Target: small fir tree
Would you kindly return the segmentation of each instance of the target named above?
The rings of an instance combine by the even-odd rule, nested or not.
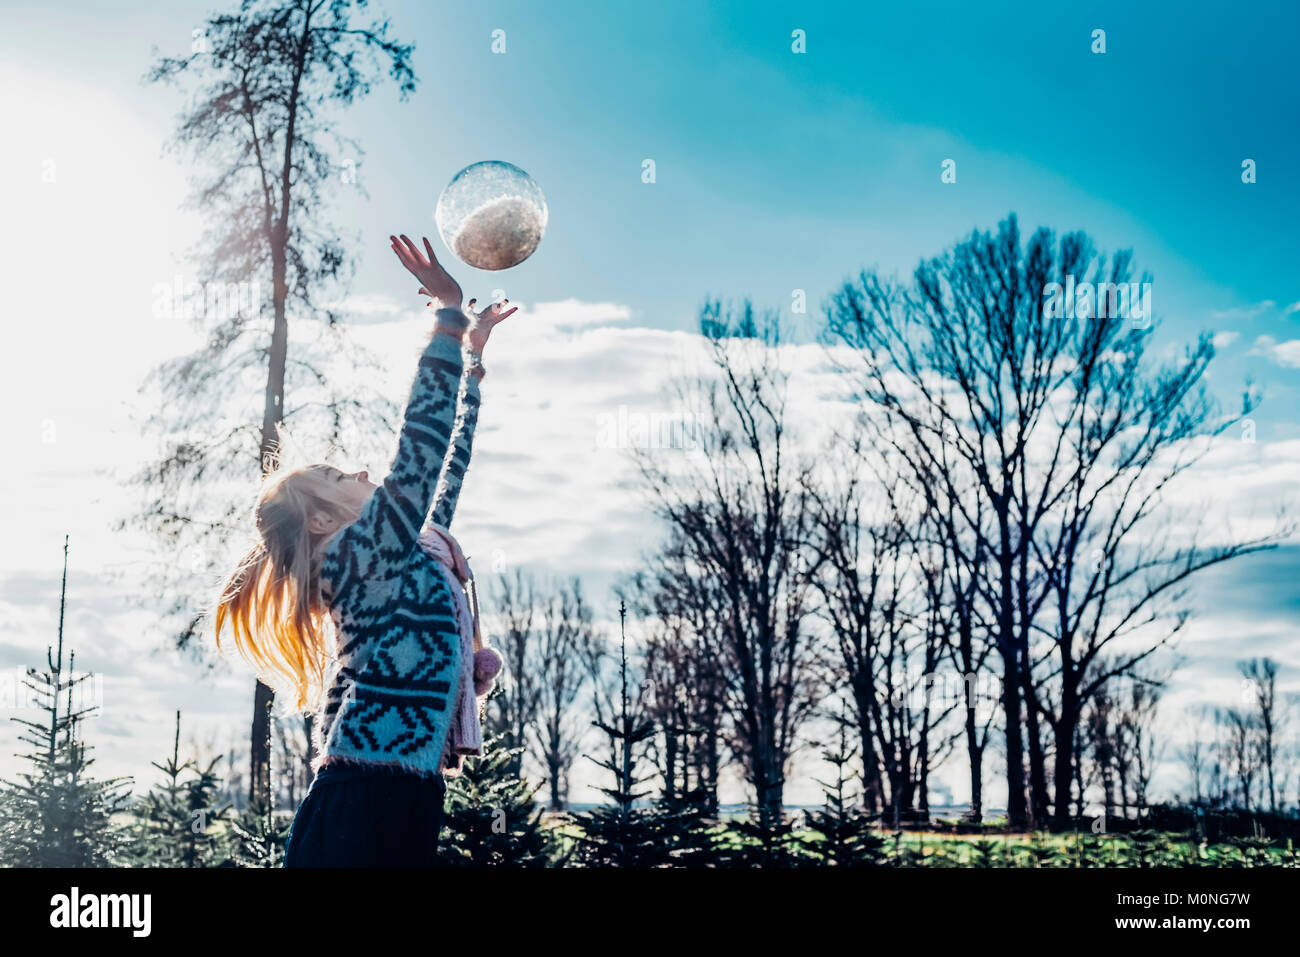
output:
[[[703,824],[706,802],[702,791],[674,799],[659,799],[646,809],[634,806],[646,793],[636,790],[649,779],[637,776],[637,748],[654,733],[654,725],[634,710],[629,696],[626,639],[626,604],[620,601],[621,651],[620,676],[620,709],[614,724],[592,722],[609,738],[611,758],[607,760],[589,759],[614,775],[614,786],[598,788],[611,802],[573,818],[578,830],[572,857],[579,865],[593,867],[647,868],[696,865],[708,862],[712,845]]]
[[[39,721],[16,717],[12,719],[22,726],[19,739],[33,750],[23,756],[33,769],[20,775],[20,781],[0,784],[0,861],[11,867],[107,867],[125,864],[126,834],[111,818],[124,808],[129,797],[129,776],[97,781],[90,776],[90,747],[81,740],[79,722],[97,708],[74,708],[73,693],[90,675],[75,676],[75,657],[70,651],[68,672],[63,671],[63,631],[66,600],[68,539],[65,535],[64,564],[60,601],[57,654],[47,647],[47,670],[29,669],[24,683],[47,718]]]
[[[873,826],[873,818],[850,802],[847,784],[851,777],[848,767],[858,755],[847,734],[847,721],[843,709],[840,717],[838,745],[823,750],[822,757],[836,770],[833,782],[816,781],[823,789],[824,802],[823,808],[808,815],[807,826],[821,840],[804,843],[824,865],[846,867],[879,866],[889,861],[886,842]]]
[[[228,842],[223,827],[229,807],[218,803],[220,780],[214,769],[223,756],[216,757],[204,769],[192,760],[179,761],[180,712],[177,710],[173,752],[163,764],[152,762],[163,774],[163,781],[146,795],[137,811],[136,841],[131,857],[138,866],[161,867],[207,867],[220,865],[229,858]]]
[[[277,822],[275,814],[272,776],[268,769],[264,788],[250,805],[241,812],[228,818],[232,840],[231,855],[227,865],[250,868],[273,868],[281,866],[287,849],[286,845],[292,826],[292,819]],[[271,753],[272,701],[266,703],[267,715],[267,754]]]
[[[531,785],[515,773],[523,748],[504,747],[505,734],[497,734],[484,743],[484,755],[478,759],[465,759],[461,775],[450,778],[438,855],[440,861],[449,867],[472,867],[495,866],[523,868],[545,867],[553,863],[558,850],[548,828],[542,824],[542,807],[533,799],[540,785]]]

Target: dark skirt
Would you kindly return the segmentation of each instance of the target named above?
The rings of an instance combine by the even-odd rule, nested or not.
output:
[[[296,813],[287,843],[283,867],[433,867],[437,866],[437,844],[442,821],[446,784],[441,775],[432,777],[381,767],[340,764],[321,767]]]

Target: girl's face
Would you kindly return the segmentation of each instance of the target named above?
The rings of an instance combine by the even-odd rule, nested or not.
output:
[[[369,480],[368,471],[345,472],[333,466],[322,465],[315,470],[318,481],[317,487],[320,494],[353,515],[359,515],[365,504],[378,486]],[[313,531],[318,533],[333,530],[324,526],[338,527],[339,521],[329,516],[313,516]]]

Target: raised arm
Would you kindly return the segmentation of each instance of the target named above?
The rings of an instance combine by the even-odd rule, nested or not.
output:
[[[449,449],[463,362],[461,340],[469,320],[457,309],[443,309],[439,311],[437,327],[421,357],[406,408],[397,450],[388,475],[365,503],[358,518],[343,529],[327,548],[323,573],[332,579],[352,572],[365,581],[367,591],[374,592],[376,586],[394,583],[405,568],[434,495],[439,471]],[[337,557],[340,575],[330,575],[330,560]]]
[[[481,398],[479,376],[471,371],[465,375],[451,446],[442,467],[433,502],[433,510],[429,517],[429,523],[450,528],[459,494],[470,459],[474,432]]]
[[[372,597],[392,587],[403,572],[433,500],[441,468],[448,455],[463,369],[463,343],[470,321],[460,309],[460,287],[438,266],[426,241],[432,261],[421,281],[445,306],[437,311],[434,333],[421,356],[406,408],[398,446],[389,474],[366,502],[356,520],[345,526],[329,544],[323,559],[322,575],[333,583],[336,600],[357,587]],[[405,264],[414,244],[402,237],[411,250],[403,248],[399,254]],[[396,239],[392,240],[395,251],[400,249]]]
[[[452,444],[442,468],[441,479],[436,489],[433,510],[428,522],[450,528],[458,498],[470,460],[474,434],[481,400],[480,385],[485,371],[482,365],[482,356],[492,329],[500,322],[515,312],[517,307],[505,308],[509,301],[491,305],[480,314],[475,314],[473,308],[476,300],[470,300],[467,311],[475,318],[465,338],[472,361],[466,368]]]

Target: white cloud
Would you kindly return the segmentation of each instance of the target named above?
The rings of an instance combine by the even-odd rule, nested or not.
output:
[[[571,298],[563,301],[540,302],[530,305],[513,299],[510,304],[519,308],[517,323],[526,320],[531,324],[557,328],[572,329],[596,327],[626,322],[634,315],[627,305],[609,302],[585,302]],[[428,300],[414,295],[408,300],[400,300],[383,292],[352,296],[330,303],[330,307],[339,312],[345,322],[355,326],[405,322],[414,318],[423,321],[429,306]],[[495,298],[503,298],[505,290],[494,290]],[[481,309],[486,303],[476,303],[475,310]]]
[[[607,302],[599,303],[587,303],[571,298],[566,300],[554,302],[540,302],[531,308],[530,315],[533,322],[568,328],[603,326],[613,323],[622,323],[632,318],[632,312],[628,306]]]
[[[381,293],[377,294],[354,295],[329,304],[330,308],[338,312],[345,322],[356,324],[392,322],[411,318],[418,313],[418,306],[400,303],[393,297]]]
[[[1239,333],[1234,331],[1226,331],[1215,334],[1212,340],[1213,346],[1217,349],[1222,349],[1229,346],[1239,338]]]
[[[1263,356],[1283,366],[1291,368],[1300,368],[1300,339],[1295,339],[1279,342],[1269,335],[1261,335],[1255,341],[1249,354]]]
[[[1245,306],[1235,307],[1229,309],[1213,312],[1212,317],[1217,320],[1236,320],[1252,318],[1276,306],[1276,301],[1267,299],[1257,303]]]
[[[522,565],[544,577],[581,576],[600,619],[613,619],[611,585],[653,548],[661,533],[638,488],[628,445],[638,433],[621,434],[613,446],[602,440],[602,424],[626,415],[677,415],[685,411],[667,384],[677,370],[702,368],[708,357],[699,335],[636,326],[626,305],[569,300],[525,305],[498,330],[484,355],[487,374],[473,460],[453,526],[482,578]],[[241,736],[249,716],[251,683],[239,662],[210,676],[166,649],[168,638],[148,611],[128,608],[97,572],[149,553],[150,543],[108,531],[124,502],[92,467],[103,461],[150,454],[144,443],[126,433],[115,409],[134,392],[135,373],[116,372],[92,381],[61,421],[59,442],[46,446],[28,440],[21,472],[0,480],[0,493],[25,504],[13,522],[13,539],[26,545],[0,561],[0,620],[13,625],[0,649],[0,668],[39,661],[55,623],[62,531],[73,530],[69,640],[78,650],[78,665],[105,672],[105,717],[91,734],[105,773],[137,773],[139,786],[150,782],[149,763],[168,750],[172,712],[185,708],[186,732]],[[1300,441],[1275,442],[1262,435],[1256,445],[1224,440],[1170,497],[1170,508],[1208,515],[1237,515],[1233,532],[1246,535],[1271,520],[1273,505],[1287,499],[1300,458]],[[819,345],[783,346],[792,429],[804,450],[816,451],[839,416],[846,413]],[[356,324],[354,337],[384,360],[383,391],[396,402],[405,396],[429,327],[425,318],[378,297],[360,300],[368,314],[396,318]],[[801,757],[787,799],[815,802],[818,764],[812,755]],[[1256,643],[1287,664],[1297,661],[1270,623]],[[575,777],[575,800],[595,800],[590,769],[578,768]],[[1245,641],[1257,632],[1252,622],[1238,622],[1236,637]],[[0,756],[0,776],[13,775],[18,759]],[[961,794],[960,766],[953,764],[950,785]],[[685,458],[687,450],[666,447],[656,454]],[[1225,527],[1217,517],[1206,531],[1213,538]],[[387,461],[357,463],[382,474]],[[738,797],[739,787],[724,793],[724,801]]]

